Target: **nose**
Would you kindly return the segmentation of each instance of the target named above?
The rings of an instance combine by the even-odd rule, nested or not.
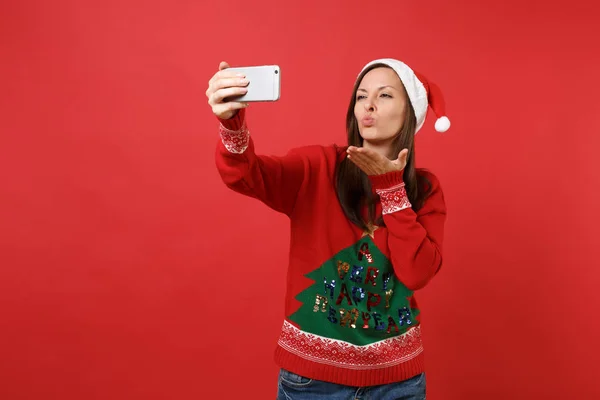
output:
[[[375,107],[371,100],[366,100],[364,104],[365,110],[369,112],[373,112],[375,109]]]

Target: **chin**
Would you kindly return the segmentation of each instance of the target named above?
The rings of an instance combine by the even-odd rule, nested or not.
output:
[[[368,141],[372,143],[380,143],[388,141],[393,139],[394,137],[395,136],[386,135],[382,135],[372,131],[371,132],[367,131],[362,131],[364,132],[360,132],[360,135],[364,141]]]
[[[365,140],[373,141],[377,140],[379,135],[378,134],[376,130],[367,128],[364,128],[361,132],[359,129],[359,133],[361,137]]]

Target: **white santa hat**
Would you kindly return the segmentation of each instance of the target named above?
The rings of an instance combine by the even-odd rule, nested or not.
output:
[[[361,74],[366,69],[375,64],[383,64],[390,67],[397,73],[405,88],[416,115],[417,125],[415,133],[419,131],[423,125],[427,114],[428,106],[430,106],[437,118],[435,125],[436,132],[446,132],[450,127],[450,122],[445,113],[445,103],[440,88],[421,75],[412,70],[409,66],[398,60],[386,58],[384,59],[378,59],[370,62],[362,69]]]

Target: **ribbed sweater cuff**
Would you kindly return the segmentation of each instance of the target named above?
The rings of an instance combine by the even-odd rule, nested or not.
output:
[[[403,177],[404,169],[399,171],[394,171],[379,175],[370,175],[369,178],[371,182],[373,189],[387,189],[392,187],[397,186],[403,183]]]

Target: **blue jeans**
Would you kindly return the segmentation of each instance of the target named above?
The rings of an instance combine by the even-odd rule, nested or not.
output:
[[[356,400],[426,400],[426,382],[424,373],[404,381],[385,385],[365,387],[355,387],[347,386],[306,378],[283,369],[281,369],[279,375],[277,400]]]

